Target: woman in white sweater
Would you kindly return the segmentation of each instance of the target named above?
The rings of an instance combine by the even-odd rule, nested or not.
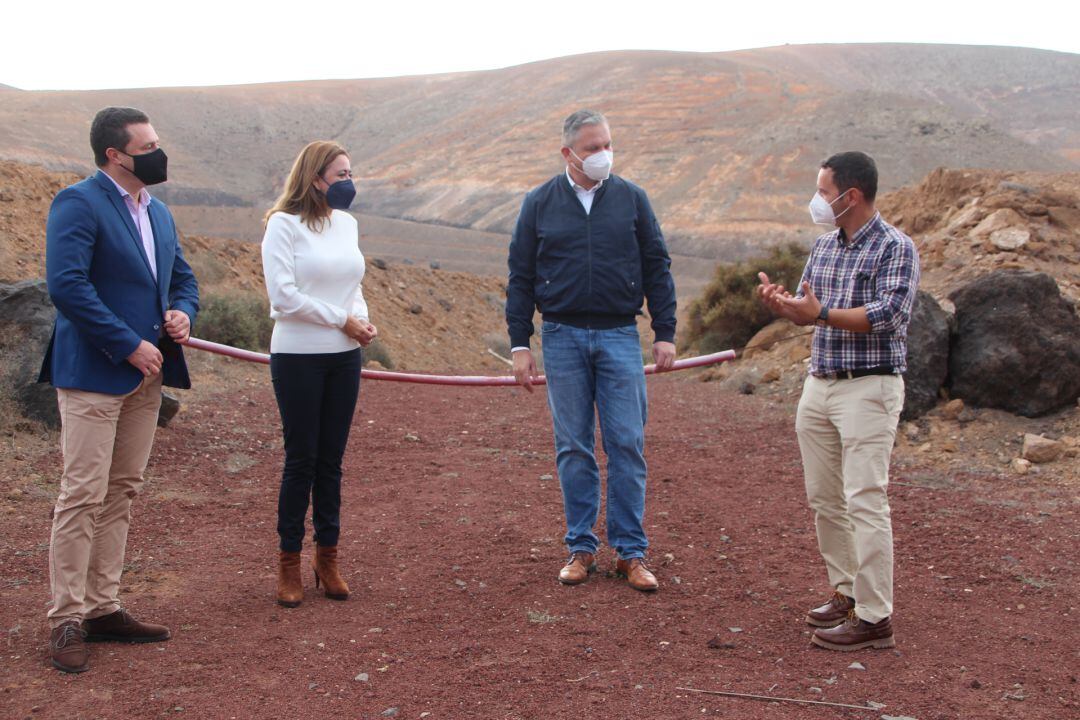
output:
[[[316,587],[322,582],[330,599],[345,600],[350,592],[337,567],[342,464],[359,390],[362,347],[369,345],[378,332],[370,323],[361,285],[366,266],[358,244],[357,221],[346,211],[355,196],[350,159],[344,148],[334,142],[318,141],[305,146],[295,161],[280,197],[266,215],[262,254],[265,280],[275,324],[271,341],[271,375],[283,427],[285,458],[279,497],[277,527],[280,543],[277,603],[287,607],[298,607],[303,597],[300,562],[306,512],[311,498],[316,551],[313,561]]]

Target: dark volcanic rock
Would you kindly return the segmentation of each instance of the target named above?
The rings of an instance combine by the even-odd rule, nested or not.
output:
[[[55,314],[44,280],[29,280],[11,284],[0,284],[0,348],[3,358],[0,374],[1,392],[14,400],[18,410],[26,417],[57,427],[59,423],[56,393],[50,385],[36,383],[44,353],[50,340]]]
[[[50,340],[56,313],[48,294],[46,282],[40,279],[23,281],[13,284],[0,284],[0,393],[12,399],[18,410],[24,417],[44,423],[54,428],[60,425],[56,391],[50,384],[37,382],[42,361]],[[179,411],[180,403],[175,397],[164,394],[158,424],[164,426]]]
[[[908,329],[907,346],[907,370],[904,374],[906,400],[901,419],[908,420],[921,416],[936,404],[940,389],[947,379],[951,328],[950,316],[929,293],[919,290]]]
[[[1072,304],[1061,296],[1054,279],[1047,274],[1020,270],[1001,270],[977,279],[949,296],[956,306],[955,331],[950,351],[949,380],[952,395],[974,405],[999,408],[1030,417],[1038,416],[1075,403],[1080,393],[1080,321]]]

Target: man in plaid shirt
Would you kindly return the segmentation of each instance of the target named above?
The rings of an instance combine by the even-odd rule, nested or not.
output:
[[[884,221],[876,210],[877,172],[873,159],[861,152],[844,152],[828,158],[819,169],[816,192],[809,209],[814,222],[836,228],[816,239],[795,296],[760,273],[760,299],[775,313],[800,325],[817,324],[813,339],[810,370],[798,408],[796,427],[803,461],[807,495],[815,516],[819,547],[834,591],[830,600],[807,614],[807,622],[816,627],[811,642],[822,647],[841,651],[895,646],[892,626],[893,554],[890,512],[886,491],[890,458],[904,397],[903,373],[906,369],[906,336],[920,275],[917,250],[909,237]]]

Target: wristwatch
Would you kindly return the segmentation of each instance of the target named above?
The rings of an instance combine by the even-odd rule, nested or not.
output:
[[[822,305],[818,315],[816,325],[821,326],[827,326],[829,310],[828,306]]]

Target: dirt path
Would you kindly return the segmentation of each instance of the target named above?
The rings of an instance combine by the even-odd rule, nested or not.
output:
[[[554,578],[564,557],[560,491],[554,475],[549,419],[543,394],[365,383],[347,460],[341,553],[354,596],[342,604],[317,595],[307,572],[304,605],[290,611],[273,604],[276,490],[281,458],[275,406],[266,384],[194,404],[158,437],[146,491],[137,503],[124,584],[133,613],[171,624],[174,640],[150,646],[94,645],[91,672],[67,677],[47,667],[46,631],[48,511],[59,457],[48,453],[26,477],[4,473],[0,511],[0,626],[5,632],[0,713],[3,718],[272,717],[424,718],[880,718],[1066,718],[1080,715],[1077,609],[1078,505],[1077,488],[1030,479],[899,470],[891,494],[897,551],[897,650],[837,654],[812,648],[802,614],[829,594],[804,496],[790,409],[678,376],[650,380],[648,525],[662,588],[655,596],[640,595],[603,573],[579,588],[561,587]],[[870,701],[886,705],[877,712],[777,704],[688,694],[681,686],[860,704]],[[614,562],[605,549],[602,569]]]

